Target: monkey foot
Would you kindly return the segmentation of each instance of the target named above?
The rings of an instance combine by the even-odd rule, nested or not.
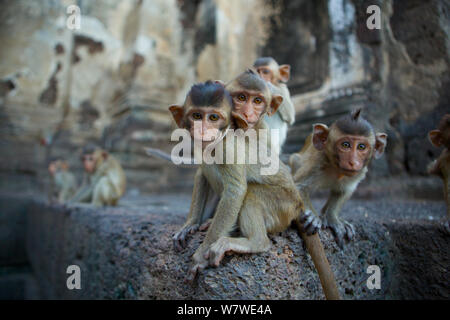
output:
[[[320,228],[322,227],[322,223],[321,219],[314,214],[311,210],[306,210],[300,218],[300,222],[302,225],[303,230],[305,231],[307,235],[311,235],[317,233]]]
[[[228,251],[230,251],[229,245],[229,241],[224,237],[217,240],[217,241],[213,243],[208,251],[205,255],[205,259],[209,259],[209,265],[216,267],[218,267],[224,256]]]
[[[323,224],[324,228],[327,228],[331,230],[336,242],[341,249],[345,246],[344,245],[345,240],[351,241],[354,237],[356,233],[353,225],[346,221],[339,221],[330,223],[325,218]]]
[[[209,262],[207,258],[204,257],[208,254],[208,251],[203,251],[200,246],[200,248],[194,253],[193,258],[194,263],[193,265],[190,269],[187,276],[187,281],[192,282],[194,281],[198,273],[202,271],[208,266]]]
[[[178,251],[182,250],[186,246],[187,242],[187,235],[195,233],[199,228],[199,224],[196,224],[185,227],[184,227],[176,233],[174,235],[172,238],[174,247]]]

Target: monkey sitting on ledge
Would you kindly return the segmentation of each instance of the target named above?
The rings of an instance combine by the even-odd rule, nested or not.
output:
[[[332,124],[330,128],[324,124],[313,124],[313,133],[309,136],[300,152],[292,155],[289,160],[295,182],[309,211],[302,217],[307,234],[316,233],[320,227],[331,229],[337,243],[342,249],[344,242],[344,238],[351,241],[355,234],[354,226],[338,217],[343,205],[351,196],[359,184],[365,177],[368,170],[368,166],[372,158],[380,158],[384,152],[387,141],[387,133],[375,133],[370,123],[360,116],[361,108],[354,112],[342,117]],[[330,189],[330,196],[322,210],[322,215],[319,217],[311,203],[309,195],[317,189]]]
[[[83,149],[82,158],[85,174],[82,185],[75,196],[71,200],[71,202],[87,202],[99,206],[111,205],[115,206],[120,198],[125,193],[126,183],[126,179],[125,174],[118,160],[106,151],[90,145]]]
[[[429,139],[434,146],[439,147],[444,146],[445,148],[442,152],[438,159],[434,161],[429,165],[428,169],[428,173],[440,176],[443,180],[444,188],[444,197],[446,202],[447,210],[447,218],[444,223],[444,227],[449,234],[450,232],[450,186],[449,182],[450,176],[450,114],[446,114],[442,119],[439,125],[437,130],[430,131],[428,135]]]
[[[75,194],[77,186],[76,179],[74,175],[69,171],[69,166],[68,162],[64,159],[57,157],[50,159],[48,167],[48,171],[51,177],[51,182],[49,196],[49,202],[55,202],[62,203],[68,200]]]

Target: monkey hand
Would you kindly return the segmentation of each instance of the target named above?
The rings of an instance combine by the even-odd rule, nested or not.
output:
[[[209,219],[203,223],[199,228],[199,231],[206,231],[209,227],[211,225],[212,219]]]
[[[328,219],[325,217],[323,221],[323,228],[327,228],[331,230],[336,242],[341,249],[344,247],[344,243],[345,239],[350,241],[354,238],[355,234],[355,229],[353,225],[346,221],[342,221],[338,219]]]
[[[187,278],[188,281],[193,282],[197,274],[203,270],[207,267],[209,263],[207,258],[204,257],[207,255],[207,250],[203,249],[203,248],[202,244],[197,250],[193,256],[193,261],[194,261],[193,265],[190,269]]]
[[[178,251],[182,250],[185,246],[186,248],[187,241],[186,239],[188,234],[192,234],[196,232],[199,228],[199,224],[194,224],[190,225],[186,225],[181,228],[178,232],[176,232],[172,238],[174,247]]]
[[[302,225],[302,228],[305,233],[309,236],[314,234],[318,232],[318,230],[322,227],[322,223],[321,219],[317,216],[310,210],[306,210],[300,218],[299,220]]]

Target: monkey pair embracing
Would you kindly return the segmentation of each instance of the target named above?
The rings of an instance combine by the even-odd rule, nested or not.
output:
[[[204,240],[193,256],[193,264],[188,275],[192,280],[199,271],[209,266],[218,266],[226,252],[247,253],[256,253],[268,250],[271,244],[267,234],[273,232],[279,232],[288,228],[293,221],[298,221],[304,209],[302,200],[287,166],[280,162],[279,170],[274,175],[261,175],[261,163],[251,164],[243,164],[227,161],[227,164],[201,164],[196,173],[191,205],[186,222],[174,238],[175,247],[180,248],[186,244],[186,238],[189,233],[195,231],[207,218],[204,214],[210,192],[220,196]],[[225,86],[219,82],[210,81],[193,86],[187,95],[183,105],[174,105],[169,108],[178,127],[187,129],[193,138],[201,141],[204,149],[219,139],[226,141],[231,138],[226,133],[226,127],[258,130],[268,128],[262,119],[265,114],[271,115],[275,113],[283,101],[283,96],[272,92],[268,84],[252,70],[248,70]],[[303,235],[308,248],[315,248],[316,252],[310,252],[319,272],[326,296],[330,298],[338,298],[339,294],[330,268],[317,235],[309,236]],[[239,230],[240,237],[229,236],[236,226]],[[246,160],[251,147],[246,145]],[[222,145],[227,148],[225,141]]]

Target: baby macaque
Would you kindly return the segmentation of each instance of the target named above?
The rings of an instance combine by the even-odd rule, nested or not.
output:
[[[220,198],[204,240],[193,256],[194,263],[189,277],[192,281],[197,273],[208,266],[218,266],[227,252],[248,253],[256,253],[268,250],[271,243],[266,233],[279,232],[287,228],[293,221],[298,219],[303,210],[303,204],[287,167],[281,161],[279,170],[273,175],[260,175],[261,164],[240,164],[235,161],[231,163],[227,160],[226,164],[202,164],[196,173],[190,211],[186,223],[174,237],[175,247],[184,245],[185,230],[193,230],[201,221],[207,196],[211,188]],[[169,109],[178,126],[188,130],[194,140],[202,141],[203,148],[222,140],[224,149],[229,148],[227,140],[234,137],[227,134],[229,128],[233,127],[233,118],[242,128],[258,127],[261,116],[267,113],[275,113],[282,100],[281,96],[273,96],[263,80],[250,70],[241,75],[225,87],[219,83],[210,81],[193,86],[187,96],[183,105],[173,105]],[[327,298],[338,299],[339,295],[334,278],[318,237],[306,237],[306,242],[318,270]],[[246,117],[232,109],[236,103],[243,108],[256,108],[257,117],[250,116]],[[230,234],[237,224],[241,236],[232,238]],[[246,147],[245,151],[247,160],[250,149]],[[235,148],[234,155],[238,154]]]
[[[432,162],[428,168],[428,172],[435,175],[439,176],[443,179],[444,189],[444,197],[446,202],[447,210],[447,218],[444,223],[444,227],[446,231],[450,233],[450,186],[449,182],[450,176],[450,114],[446,114],[442,119],[438,127],[438,129],[430,131],[428,135],[429,139],[434,146],[439,147],[445,147],[438,159]]]
[[[85,174],[82,185],[75,196],[70,200],[73,202],[85,202],[100,206],[110,205],[115,206],[120,198],[125,193],[126,185],[126,179],[125,174],[118,160],[106,151],[94,146],[88,146],[83,149],[82,158]]]
[[[288,126],[294,124],[295,120],[295,110],[291,100],[289,90],[286,84],[290,77],[290,65],[287,64],[279,65],[276,60],[270,57],[263,57],[257,59],[254,63],[253,67],[256,69],[261,78],[263,78],[266,82],[271,84],[270,87],[274,94],[277,93],[283,97],[283,102],[274,115],[270,116],[265,116],[264,119],[270,129],[279,129],[279,138],[276,142],[272,144],[271,148],[279,154],[281,153],[281,149],[285,142],[287,136]]]
[[[62,203],[68,200],[75,194],[77,186],[76,178],[69,170],[69,164],[65,159],[61,158],[54,158],[49,161],[48,170],[51,177],[51,182],[49,196],[49,202],[55,202]]]
[[[303,218],[304,226],[307,233],[312,234],[322,227],[331,229],[337,243],[342,249],[344,242],[344,238],[351,240],[355,234],[354,226],[338,217],[343,205],[351,196],[359,184],[365,177],[368,170],[368,166],[372,158],[380,158],[384,152],[387,141],[387,133],[375,133],[370,123],[360,116],[361,109],[354,112],[339,119],[329,127],[324,124],[313,124],[313,132],[307,139],[303,148],[298,153],[291,155],[289,161],[296,184],[308,209]],[[330,196],[322,210],[321,217],[317,214],[310,201],[310,194],[318,189],[330,189]]]

